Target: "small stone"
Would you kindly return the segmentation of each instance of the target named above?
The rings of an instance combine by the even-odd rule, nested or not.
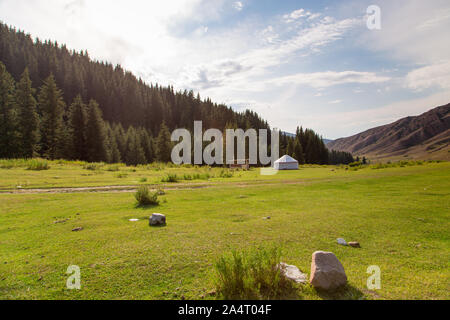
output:
[[[269,215],[268,217],[264,217],[263,220],[270,220],[271,218]]]
[[[63,219],[65,220],[60,220],[54,221],[54,224],[58,224],[67,222],[69,219]]]
[[[346,241],[344,241],[346,240],[342,238],[338,238],[337,241],[337,243],[341,245],[346,246],[348,245]]]
[[[208,294],[211,296],[215,296],[216,295],[216,291],[214,290],[210,291]]]
[[[183,294],[181,297],[181,300],[185,300],[185,296]]]
[[[357,242],[349,242],[348,245],[354,248],[361,248],[360,244]]]
[[[139,221],[139,219],[129,219],[130,222],[135,222]]]
[[[289,265],[284,263],[280,263],[279,268],[280,268],[283,275],[288,279],[297,283],[301,283],[303,284],[307,283],[307,275],[301,272],[297,267],[293,265]]]
[[[340,262],[337,258],[333,253],[329,252],[318,251],[313,254],[312,259],[311,269],[310,284],[312,285],[317,289],[328,291],[332,291],[337,289],[347,284],[347,277],[344,268]]]
[[[150,218],[150,226],[165,226],[166,224],[166,219],[165,215],[160,214],[158,213],[154,213]]]
[[[71,231],[75,232],[78,232],[83,230],[83,227],[77,227],[79,228],[75,228]]]

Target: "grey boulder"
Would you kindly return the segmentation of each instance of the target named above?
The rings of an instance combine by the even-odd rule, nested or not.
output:
[[[312,259],[311,269],[310,284],[317,289],[328,291],[333,291],[347,284],[347,277],[344,268],[340,262],[334,254],[330,252],[317,251],[313,254]]]
[[[166,219],[165,215],[157,213],[154,213],[150,218],[150,226],[162,226],[166,225]]]

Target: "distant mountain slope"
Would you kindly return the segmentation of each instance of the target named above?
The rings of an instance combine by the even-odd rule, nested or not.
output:
[[[328,144],[327,147],[334,150],[350,152],[356,155],[365,155],[375,160],[380,159],[410,158],[408,159],[433,159],[450,160],[450,104],[435,108],[419,116],[404,118],[388,125],[377,127],[351,137],[338,139]]]

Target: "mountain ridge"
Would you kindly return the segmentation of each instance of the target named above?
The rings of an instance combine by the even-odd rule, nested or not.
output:
[[[338,139],[328,144],[327,147],[338,151],[350,152],[356,155],[363,156],[367,156],[374,160],[395,159],[429,159],[450,160],[450,103],[430,110],[418,116],[412,116],[406,117],[389,124],[370,129],[350,137]]]

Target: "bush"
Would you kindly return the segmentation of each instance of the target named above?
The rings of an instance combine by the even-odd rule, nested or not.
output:
[[[135,197],[137,201],[138,206],[154,206],[159,205],[158,196],[158,192],[152,193],[154,192],[150,192],[149,188],[145,186],[141,186],[137,191],[135,194]]]
[[[49,170],[50,168],[50,167],[47,161],[43,160],[33,159],[34,160],[30,160],[28,165],[27,170],[40,171],[45,170]]]
[[[232,173],[234,172],[223,170],[222,170],[220,174],[220,177],[223,178],[232,178],[234,174]]]
[[[128,174],[124,173],[119,173],[115,175],[117,176],[116,177],[120,179],[125,178],[129,177],[128,176]]]
[[[149,180],[146,178],[142,178],[138,181],[141,183],[145,183]]]
[[[356,162],[354,162],[349,164],[349,167],[354,168],[354,167],[358,167],[362,166],[362,162],[358,161]]]
[[[106,169],[106,171],[113,172],[118,172],[120,169],[119,165],[110,165],[112,166],[108,166]]]
[[[88,163],[83,166],[83,170],[84,169],[92,171],[96,171],[102,169],[104,165],[103,163]]]
[[[168,175],[162,178],[161,182],[166,183],[174,183],[178,182],[179,179],[177,175],[175,174],[168,174]]]
[[[217,274],[216,290],[220,297],[226,300],[246,300],[259,299],[263,300],[272,299],[281,299],[290,295],[295,289],[292,283],[284,277],[279,266],[281,261],[281,250],[277,248],[267,248],[262,247],[249,251],[234,251],[230,254],[225,255],[218,260],[215,266]]]

